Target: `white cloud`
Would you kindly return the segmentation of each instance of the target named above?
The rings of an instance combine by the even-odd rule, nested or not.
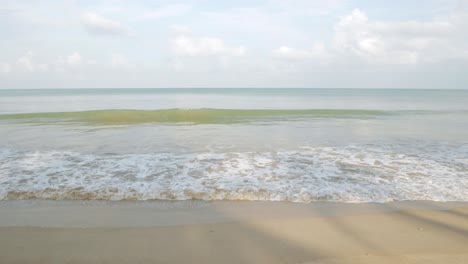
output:
[[[169,17],[180,16],[187,13],[191,10],[191,6],[183,4],[173,4],[169,5],[163,6],[158,9],[146,12],[140,17],[143,19],[153,19],[164,18]]]
[[[190,35],[186,34],[182,34],[177,36],[170,41],[172,49],[175,54],[185,56],[243,56],[245,53],[245,49],[243,46],[233,47],[229,46],[225,43],[223,39],[219,38],[211,37],[194,37]]]
[[[76,66],[82,63],[82,59],[81,55],[77,52],[74,52],[74,53],[68,56],[67,59],[67,64],[70,66]]]
[[[121,25],[120,22],[109,19],[102,16],[98,14],[89,12],[82,15],[82,22],[87,30],[91,33],[99,34],[120,35],[128,35],[128,29]]]
[[[18,72],[29,73],[34,73],[38,72],[42,73],[46,72],[67,74],[67,75],[71,74],[75,76],[83,76],[91,71],[100,70],[129,70],[136,69],[136,65],[129,62],[126,56],[120,53],[115,53],[111,54],[111,60],[107,63],[99,63],[95,60],[83,57],[79,52],[74,52],[66,56],[61,56],[54,60],[48,61],[45,63],[36,62],[34,53],[32,51],[28,51],[27,53],[21,56],[13,63],[0,63],[0,73]]]
[[[65,57],[61,56],[52,63],[54,70],[61,73],[73,73],[75,74],[85,69],[87,65],[91,65],[89,62],[84,59],[80,53],[76,51],[72,53]]]
[[[36,62],[34,54],[32,51],[28,51],[23,55],[18,58],[12,63],[0,63],[0,73],[21,72],[33,73],[36,72],[45,72],[49,70],[49,66],[48,64]]]
[[[312,59],[314,58],[321,59],[325,58],[328,54],[324,44],[315,44],[312,48],[308,49],[297,49],[286,46],[283,46],[277,49],[273,50],[273,55],[278,58],[289,59],[297,60],[298,59]]]
[[[425,62],[436,62],[441,60],[462,57],[467,55],[468,48],[466,39],[459,39],[459,34],[463,35],[466,29],[466,24],[460,16],[451,16],[443,18],[439,18],[424,22],[415,21],[397,22],[389,22],[371,21],[364,12],[358,9],[354,9],[349,15],[342,17],[335,26],[335,34],[333,40],[334,47],[342,55],[351,55],[370,62],[375,62],[397,64],[413,64]]]
[[[425,22],[417,21],[387,22],[370,20],[364,12],[355,8],[351,13],[340,18],[334,27],[333,36],[329,48],[322,44],[317,44],[309,49],[298,49],[287,46],[283,46],[272,51],[276,58],[293,59],[314,59],[320,62],[331,59],[335,62],[346,62],[359,60],[366,63],[395,64],[407,64],[434,63],[449,59],[468,59],[468,38],[463,37],[468,29],[468,20],[466,15],[460,14],[436,18]]]
[[[16,61],[15,67],[20,70],[23,71],[30,72],[43,71],[47,71],[49,67],[48,66],[47,64],[36,63],[33,58],[34,54],[30,51],[24,55],[18,58]]]
[[[25,55],[17,59],[16,64],[18,67],[30,72],[33,72],[35,69],[34,65],[31,59],[31,56]]]

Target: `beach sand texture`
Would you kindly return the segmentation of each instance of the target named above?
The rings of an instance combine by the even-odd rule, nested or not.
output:
[[[268,214],[268,204],[260,204],[256,213],[252,213],[251,208],[225,210],[226,214],[235,213],[228,216],[230,220],[224,219],[210,223],[197,221],[189,224],[170,224],[170,213],[172,209],[152,213],[161,218],[166,213],[168,223],[155,226],[129,226],[103,227],[106,221],[112,222],[112,217],[118,217],[122,210],[117,209],[106,218],[101,218],[101,223],[95,226],[79,227],[42,227],[4,226],[0,227],[0,263],[6,263],[198,263],[337,263],[468,263],[468,205],[458,206],[446,209],[430,208],[398,208],[394,210],[379,210],[383,205],[373,205],[373,209],[365,210],[355,209],[363,205],[340,205],[344,208],[349,207],[348,214],[303,214],[296,204],[286,204],[270,207],[276,211]],[[16,207],[9,211],[2,208],[4,212],[24,217],[28,214],[17,214],[21,210]],[[55,217],[67,218],[67,214],[60,216],[57,209]],[[138,218],[138,213],[132,211],[132,217]],[[242,214],[249,213],[256,214],[251,217]]]

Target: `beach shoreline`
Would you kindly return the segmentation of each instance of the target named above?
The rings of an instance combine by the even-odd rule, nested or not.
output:
[[[353,204],[339,203],[313,203],[309,204],[277,202],[187,201],[114,202],[110,201],[58,201],[28,200],[24,201],[0,201],[0,263],[466,263],[468,259],[468,202],[429,202],[419,201]]]

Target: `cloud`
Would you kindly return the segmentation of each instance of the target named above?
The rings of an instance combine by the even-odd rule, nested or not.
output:
[[[68,56],[67,59],[67,64],[71,66],[76,66],[82,63],[82,59],[81,55],[77,52],[74,52],[74,53]]]
[[[30,51],[24,55],[20,57],[16,60],[15,68],[19,69],[20,71],[33,72],[41,72],[48,71],[49,68],[47,64],[36,63],[33,58],[34,54]]]
[[[365,13],[359,9],[355,9],[350,14],[343,16],[335,26],[335,31],[333,40],[333,44],[336,50],[342,55],[350,55],[370,62],[374,62],[396,64],[412,64],[428,62],[435,62],[447,59],[466,57],[468,49],[468,44],[466,39],[459,39],[458,35],[466,33],[466,21],[464,22],[463,16],[457,15],[434,19],[426,22],[412,21],[400,22],[391,22],[371,21]]]
[[[287,46],[283,46],[277,49],[273,50],[273,55],[278,58],[285,59],[299,60],[300,59],[314,59],[312,58],[322,59],[328,56],[327,51],[324,44],[315,44],[312,48],[308,49],[299,49],[291,48]]]
[[[39,63],[33,58],[35,57],[33,51],[29,51],[22,55],[14,61],[16,62],[10,63],[0,63],[0,73],[21,72],[33,73],[36,72],[45,72],[49,70],[49,65],[44,63]]]
[[[214,37],[194,37],[188,34],[181,34],[170,40],[171,47],[174,53],[178,55],[185,56],[243,56],[245,53],[245,49],[243,46],[233,47],[229,46],[225,43],[223,39]]]
[[[86,71],[88,66],[92,66],[98,64],[93,60],[84,60],[79,52],[74,52],[67,56],[61,56],[56,59],[48,60],[44,62],[37,62],[35,54],[31,51],[29,51],[23,55],[22,55],[15,60],[14,63],[0,63],[0,73],[8,73],[12,72],[19,73],[43,73],[47,72],[52,73],[56,72],[61,73],[76,73]]]
[[[104,17],[98,14],[89,12],[82,15],[82,22],[88,32],[95,34],[119,35],[128,35],[129,32],[127,28],[123,26],[117,21],[112,20]]]
[[[180,16],[187,13],[191,10],[191,6],[183,4],[173,4],[169,5],[163,6],[158,9],[150,11],[145,12],[141,17],[143,19],[153,19],[164,18],[169,17]]]
[[[412,64],[435,63],[446,60],[457,59],[468,59],[468,39],[463,35],[468,29],[468,20],[465,14],[456,14],[444,17],[440,17],[427,21],[408,21],[398,22],[372,21],[361,9],[355,9],[349,14],[341,17],[335,25],[332,38],[328,47],[323,44],[317,44],[309,49],[297,49],[286,45],[273,50],[273,55],[278,58],[289,59],[315,59],[322,62],[327,59],[333,59],[335,63],[352,62],[360,61],[364,63],[395,64]]]
[[[75,74],[85,69],[88,66],[93,64],[88,61],[90,60],[85,60],[82,55],[78,52],[75,51],[67,56],[61,56],[50,64],[53,65],[54,70],[61,73],[73,73]]]
[[[95,60],[83,57],[80,53],[75,51],[67,56],[60,56],[54,60],[47,61],[47,63],[42,63],[36,62],[34,53],[32,51],[28,51],[27,53],[21,56],[13,63],[0,63],[0,73],[6,74],[11,72],[22,73],[43,73],[47,72],[51,73],[58,73],[77,76],[83,76],[97,70],[99,71],[130,70],[136,69],[136,65],[129,62],[129,61],[125,55],[120,53],[115,53],[111,54],[111,60],[106,63],[99,63]]]

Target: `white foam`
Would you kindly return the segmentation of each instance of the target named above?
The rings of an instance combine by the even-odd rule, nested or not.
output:
[[[368,146],[325,147],[305,147],[296,151],[204,153],[184,154],[166,153],[116,155],[106,154],[98,155],[61,151],[22,152],[9,149],[0,149],[0,199],[22,199],[26,198],[61,199],[148,200],[153,199],[176,200],[196,199],[209,200],[262,200],[304,202],[321,201],[354,202],[384,202],[400,200],[468,201],[468,146],[420,146],[412,151],[402,151],[400,146],[372,145]]]

